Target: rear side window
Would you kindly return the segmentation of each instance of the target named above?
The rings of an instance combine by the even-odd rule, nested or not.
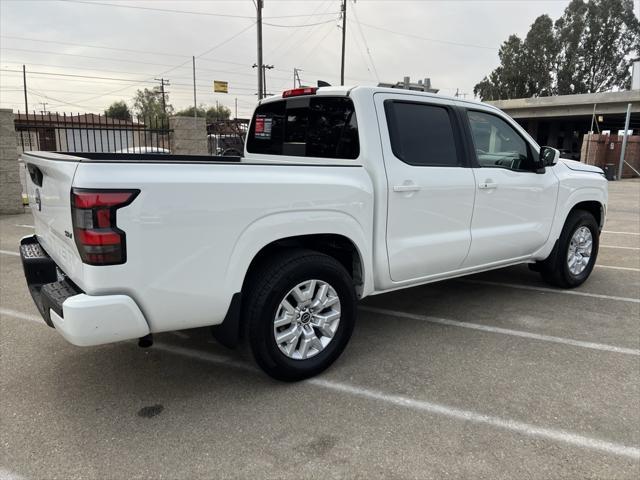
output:
[[[359,145],[356,115],[351,99],[343,97],[310,97],[297,97],[275,102],[269,102],[257,108],[251,125],[247,142],[247,150],[251,153],[339,159],[356,159],[359,154]]]
[[[388,122],[392,151],[396,157],[408,164],[416,166],[445,166],[449,167],[460,166],[451,116],[448,108],[432,105],[391,101],[386,101],[385,108]]]

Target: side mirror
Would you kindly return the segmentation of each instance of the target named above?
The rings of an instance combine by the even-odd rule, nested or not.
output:
[[[557,164],[560,158],[560,151],[554,148],[546,146],[542,146],[539,153],[540,162],[542,167],[548,166],[552,166]]]

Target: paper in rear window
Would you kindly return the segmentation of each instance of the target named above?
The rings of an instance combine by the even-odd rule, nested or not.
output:
[[[257,115],[255,122],[255,132],[254,137],[260,139],[271,139],[272,126],[273,120],[265,115]]]
[[[251,125],[247,141],[247,152],[252,153],[324,158],[356,159],[359,154],[359,142],[356,116],[351,99],[343,97],[304,97],[300,97],[263,104],[258,107]]]

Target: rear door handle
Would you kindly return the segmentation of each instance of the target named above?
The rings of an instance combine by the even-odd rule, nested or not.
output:
[[[410,192],[417,191],[421,190],[421,186],[414,184],[405,184],[401,185],[397,185],[393,186],[393,191],[396,192]]]
[[[481,189],[496,189],[498,188],[498,184],[494,182],[488,181],[487,182],[479,183],[478,188]]]

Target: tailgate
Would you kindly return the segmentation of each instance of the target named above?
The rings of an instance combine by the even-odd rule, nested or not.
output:
[[[74,282],[81,284],[82,262],[73,238],[73,231],[71,211],[71,190],[74,174],[82,158],[48,152],[25,152],[22,157],[28,172],[27,187],[29,202],[34,218],[35,233],[40,243],[55,262]]]

